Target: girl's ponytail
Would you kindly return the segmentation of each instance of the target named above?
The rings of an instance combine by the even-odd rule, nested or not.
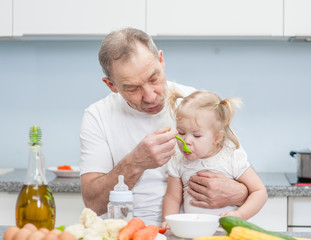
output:
[[[178,106],[177,101],[179,98],[183,98],[183,97],[176,89],[172,88],[169,93],[169,95],[167,99],[167,103],[168,105],[170,110],[170,114],[173,119],[176,119],[176,111]]]
[[[228,99],[221,100],[219,104],[219,108],[218,111],[220,115],[220,117],[223,123],[225,134],[225,138],[229,139],[230,140],[235,144],[236,148],[239,148],[240,146],[239,142],[237,137],[230,127],[230,123],[235,113],[236,109],[241,107],[242,103],[241,99],[239,98],[226,98]]]

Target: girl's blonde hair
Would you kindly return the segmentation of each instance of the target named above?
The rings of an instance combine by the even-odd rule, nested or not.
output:
[[[222,128],[218,130],[224,130],[224,138],[221,145],[225,139],[232,141],[235,145],[238,149],[240,146],[238,139],[230,127],[230,123],[235,113],[235,110],[241,106],[242,102],[240,98],[229,98],[222,100],[219,96],[214,93],[209,92],[205,90],[199,90],[194,92],[187,97],[183,97],[177,90],[173,89],[170,92],[168,99],[168,104],[170,108],[172,116],[177,120],[181,118],[189,116],[195,110],[211,110],[215,112],[216,118],[220,123]],[[182,99],[179,105],[178,103],[178,99]]]

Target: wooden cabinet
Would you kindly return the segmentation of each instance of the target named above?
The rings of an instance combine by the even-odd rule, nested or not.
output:
[[[125,0],[64,0],[14,0],[14,36],[31,35],[104,35],[113,30],[129,26],[141,29],[145,29],[145,0],[133,0],[129,1]]]
[[[284,0],[284,35],[287,36],[311,36],[311,1],[309,0]]]
[[[311,232],[311,220],[310,216],[311,210],[311,197],[289,197],[288,202],[288,230],[291,231],[298,232],[296,231],[303,232]]]
[[[0,3],[0,37],[11,37],[12,35],[12,15],[13,17],[12,2],[14,0],[1,0]]]
[[[283,0],[193,0],[147,0],[147,24],[146,29],[148,33],[154,36],[245,36],[283,36]]]
[[[57,227],[63,225],[68,226],[79,222],[79,218],[82,212],[85,207],[82,198],[81,193],[53,193],[55,202],[56,210],[56,221],[55,226]],[[17,200],[18,194],[17,192],[12,193],[4,192],[0,192],[0,225],[5,225],[14,226],[16,225],[15,218],[15,205]]]
[[[250,219],[248,221],[253,223],[263,228],[268,230],[282,232],[286,232],[287,230],[287,197],[269,197],[263,208],[261,209],[259,213]]]

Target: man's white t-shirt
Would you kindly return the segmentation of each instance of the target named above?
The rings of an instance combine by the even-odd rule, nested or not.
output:
[[[160,128],[170,126],[174,129],[176,125],[175,121],[171,118],[168,107],[165,107],[160,113],[153,115],[137,111],[129,106],[119,93],[110,93],[108,96],[93,104],[85,110],[80,131],[81,155],[80,168],[81,174],[92,172],[98,172],[107,173],[113,169],[127,154],[131,152],[146,135],[150,134]],[[163,166],[155,169],[146,170],[132,190],[134,197],[134,216],[144,219],[146,225],[151,224],[159,225],[162,221],[162,201],[165,194],[167,182],[167,163]],[[168,89],[173,87],[184,96],[186,96],[193,92],[195,89],[191,87],[187,87],[176,83],[168,82]]]
[[[212,171],[210,172],[220,173],[229,178],[237,180],[250,166],[250,164],[247,159],[247,155],[243,148],[241,147],[237,149],[232,141],[226,140],[222,149],[215,155],[209,158],[205,159],[199,159],[191,161],[187,160],[182,153],[178,152],[172,157],[168,164],[168,174],[173,177],[179,178],[182,180],[183,188],[183,204],[185,213],[205,213],[209,214],[218,215],[225,212],[237,210],[237,206],[227,206],[223,208],[211,209],[206,208],[202,208],[194,206],[189,203],[193,198],[188,192],[188,182],[190,177],[197,174],[197,172],[207,170]]]

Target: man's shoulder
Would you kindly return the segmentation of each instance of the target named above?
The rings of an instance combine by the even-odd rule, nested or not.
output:
[[[101,110],[101,111],[105,109],[107,110],[113,108],[118,105],[118,107],[122,99],[121,98],[119,94],[115,93],[109,93],[107,96],[93,103],[86,108],[86,111],[90,111],[91,112]]]
[[[195,91],[197,90],[193,87],[184,85],[179,83],[168,81],[167,81],[169,89],[174,89],[176,90],[184,96],[186,96],[190,94]]]

